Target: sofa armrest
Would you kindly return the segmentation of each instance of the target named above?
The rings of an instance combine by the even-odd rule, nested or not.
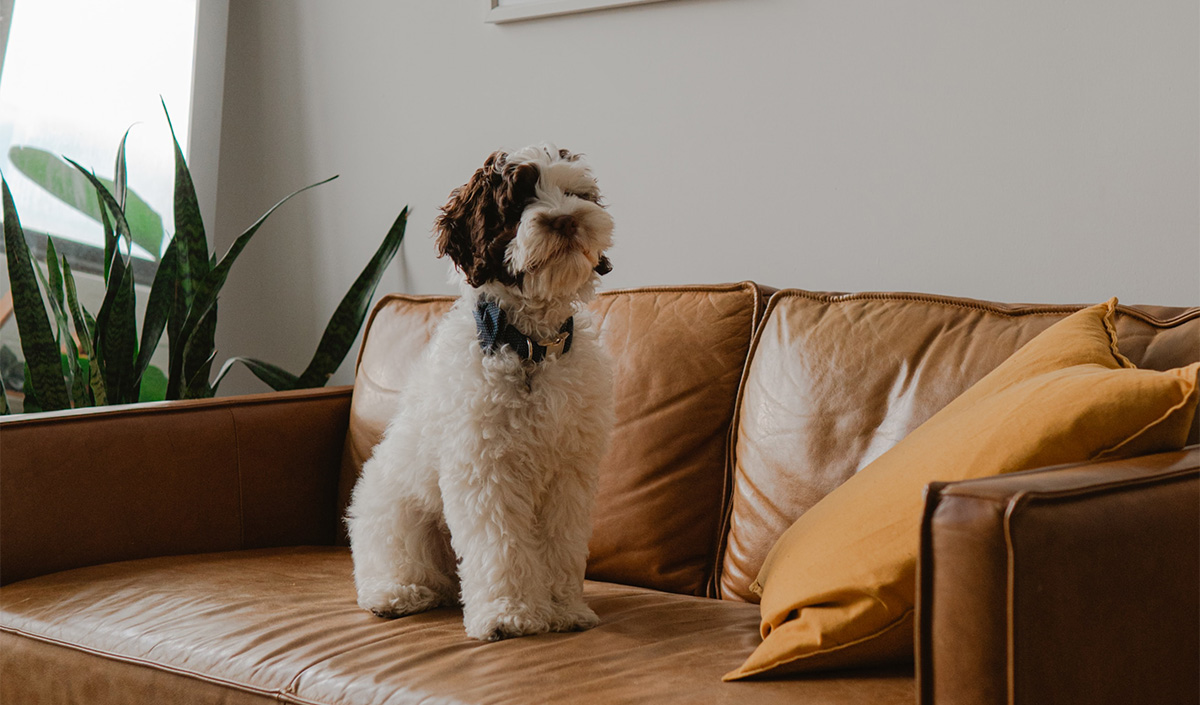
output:
[[[1015,703],[1200,703],[1197,664],[1200,660],[1200,445],[1180,451],[1109,462],[1067,466],[929,487],[922,530],[917,601],[917,654],[920,703],[943,705]]]
[[[336,529],[336,492],[339,463],[348,424],[351,387],[213,399],[153,403],[3,417],[0,428],[0,585],[74,567],[147,557],[275,546],[332,543]]]

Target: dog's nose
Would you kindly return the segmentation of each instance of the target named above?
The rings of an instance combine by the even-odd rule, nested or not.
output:
[[[570,237],[574,236],[578,229],[578,224],[574,216],[570,215],[562,215],[552,220],[551,225],[552,229],[565,237]]]

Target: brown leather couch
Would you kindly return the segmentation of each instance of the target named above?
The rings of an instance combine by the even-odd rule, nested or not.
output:
[[[825,294],[742,285],[648,288],[602,293],[593,308],[616,364],[618,421],[599,489],[585,597],[603,620],[593,631],[480,643],[464,636],[460,613],[450,608],[388,622],[357,608],[340,516],[355,474],[390,413],[395,391],[450,298],[390,296],[372,314],[354,387],[5,418],[0,429],[0,703],[268,703],[745,703],[749,704],[1196,703],[1200,700],[1200,448],[1121,461],[1041,470],[929,488],[921,539],[915,664],[724,684],[719,680],[757,646],[759,613],[748,586],[774,540],[799,514],[902,437],[1040,331],[1079,307],[1001,304],[914,294]],[[1117,324],[1121,350],[1139,366],[1166,369],[1200,359],[1200,308],[1121,307]]]

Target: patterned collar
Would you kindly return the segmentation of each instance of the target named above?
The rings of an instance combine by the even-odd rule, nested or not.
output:
[[[474,312],[480,345],[486,354],[494,354],[504,346],[508,346],[512,350],[522,359],[537,363],[543,361],[549,355],[566,354],[570,350],[574,325],[573,317],[569,317],[561,327],[557,336],[549,339],[535,341],[507,322],[507,315],[496,302],[481,297]]]

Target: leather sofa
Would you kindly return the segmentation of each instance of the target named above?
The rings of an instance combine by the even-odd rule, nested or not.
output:
[[[615,290],[601,295],[592,307],[616,366],[618,423],[601,474],[588,567],[587,600],[603,620],[595,630],[482,643],[466,638],[456,609],[385,621],[357,608],[341,516],[358,468],[383,428],[404,379],[450,297],[390,296],[377,305],[364,336],[354,387],[17,416],[0,421],[0,703],[306,703],[324,705],[424,703],[729,703],[770,704],[1200,703],[1200,448],[1196,426],[1182,451],[929,486],[921,532],[914,662],[774,679],[721,682],[758,645],[760,615],[748,586],[776,538],[806,509],[913,429],[1039,332],[1079,307],[1002,304],[918,294],[827,294],[743,284]],[[1116,327],[1122,352],[1140,367],[1168,369],[1200,359],[1200,308],[1120,307]]]

